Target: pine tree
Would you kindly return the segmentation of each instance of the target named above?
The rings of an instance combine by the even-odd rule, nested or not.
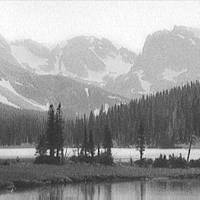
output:
[[[48,114],[47,125],[46,135],[47,141],[47,147],[50,151],[50,157],[54,157],[55,150],[56,146],[55,134],[54,119],[54,108],[52,104],[51,104],[49,108]]]
[[[144,127],[141,121],[140,123],[140,127],[139,125],[137,140],[136,145],[136,149],[139,151],[140,155],[140,160],[144,159],[143,158],[143,153],[145,150],[145,140],[144,131]]]
[[[84,135],[83,142],[82,146],[81,153],[84,153],[84,156],[87,157],[88,147],[88,139],[86,125],[84,127]]]
[[[59,157],[59,154],[61,150],[61,156],[63,159],[63,148],[64,144],[63,129],[62,111],[61,110],[61,103],[59,103],[59,104],[56,111],[55,124],[55,140],[57,151],[57,157]]]
[[[46,135],[45,134],[41,134],[40,136],[39,134],[38,143],[36,147],[36,154],[39,154],[39,156],[43,156],[46,155],[47,151],[47,144]]]
[[[111,153],[111,149],[113,146],[111,132],[107,124],[106,124],[104,128],[104,135],[103,148],[105,149],[105,153],[109,156],[113,155]]]
[[[93,159],[95,152],[95,148],[93,134],[91,129],[89,135],[88,148],[91,156]]]

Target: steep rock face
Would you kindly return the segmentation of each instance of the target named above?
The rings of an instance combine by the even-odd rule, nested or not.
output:
[[[171,32],[167,31],[158,32],[148,37],[146,41],[143,49],[142,56],[136,61],[136,66],[142,66],[147,74],[147,76],[149,75],[151,79],[155,78],[155,73],[156,71],[159,79],[159,75],[167,68],[178,72],[185,69],[194,74],[197,73],[199,74],[200,70],[199,66],[200,62],[200,39],[194,36],[194,34],[186,29],[185,30],[181,28],[175,27]]]
[[[81,80],[102,84],[106,83],[108,79],[112,79],[116,77],[129,71],[134,61],[136,54],[122,47],[118,49],[108,40],[104,38],[100,39],[92,36],[89,37],[85,36],[79,36],[58,44],[53,48],[51,50],[45,47],[41,44],[30,40],[18,41],[11,44],[12,53],[17,60],[21,64],[27,69],[38,74],[54,74],[52,75],[60,74]]]
[[[147,37],[142,51],[140,55],[138,55],[131,70],[118,81],[120,79],[115,79],[117,80],[108,86],[111,88],[115,87],[115,92],[119,94],[121,90],[121,85],[126,82],[126,92],[122,94],[128,97],[135,97],[135,94],[132,93],[133,89],[136,85],[136,94],[141,95],[139,94],[144,94],[170,88],[176,85],[180,85],[189,81],[199,80],[200,76],[200,32],[198,29],[194,29],[180,26],[175,26],[172,31],[165,30],[156,32],[152,34]],[[134,83],[132,81],[138,79]],[[141,87],[138,87],[139,84]],[[140,84],[138,82],[139,79]]]
[[[11,66],[7,64],[0,66],[1,73],[0,84],[0,102],[14,107],[20,109],[25,109],[46,111],[50,103],[57,104],[62,101],[62,106],[67,116],[72,117],[78,114],[82,115],[83,113],[87,113],[91,110],[99,109],[103,105],[109,104],[109,106],[122,102],[126,101],[126,99],[118,95],[113,95],[113,93],[107,92],[100,88],[90,85],[86,83],[79,82],[70,78],[58,75],[38,75],[30,72],[22,68],[18,68],[21,70],[10,71],[4,69],[15,68],[17,66]],[[118,96],[114,99],[109,97],[111,96]]]
[[[44,45],[31,40],[16,41],[9,44],[3,37],[0,37],[0,88],[2,95],[1,101],[11,105],[11,103],[17,107],[23,108],[46,109],[48,103],[62,101],[66,103],[65,110],[70,108],[69,113],[79,113],[87,112],[91,109],[98,109],[101,104],[111,104],[118,103],[125,100],[158,91],[199,79],[200,73],[200,30],[181,26],[175,26],[172,31],[167,30],[159,31],[152,34],[147,37],[141,53],[138,55],[123,47],[117,47],[110,41],[104,38],[100,39],[92,36],[79,36],[66,41],[61,42],[52,48],[48,48]],[[5,87],[10,89],[7,96],[5,93]],[[2,84],[7,84],[2,90]],[[19,93],[17,97],[15,92]],[[15,103],[14,99],[17,99]]]
[[[120,95],[115,95],[102,89],[82,81],[76,79],[76,80],[68,76],[63,76],[62,73],[52,73],[59,70],[55,68],[56,58],[55,54],[62,49],[57,49],[50,50],[42,45],[31,40],[27,40],[14,42],[9,45],[4,38],[0,38],[0,103],[19,109],[24,109],[46,111],[50,103],[56,104],[61,101],[63,109],[68,117],[73,117],[78,114],[89,113],[90,110],[98,110],[103,105],[109,106],[128,100]]]

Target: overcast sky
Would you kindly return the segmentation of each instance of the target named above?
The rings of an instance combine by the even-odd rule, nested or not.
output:
[[[107,38],[117,43],[125,46],[133,50],[137,50],[142,48],[146,36],[155,31],[163,29],[172,29],[174,25],[183,25],[200,28],[200,3],[197,1],[167,1],[163,2],[155,1],[109,1],[111,2],[101,1],[96,2],[92,1],[67,2],[61,1],[31,1],[27,2],[23,1],[4,2],[0,1],[0,32],[6,39],[11,40],[26,38],[30,38],[43,43],[53,43],[79,35],[93,35]]]

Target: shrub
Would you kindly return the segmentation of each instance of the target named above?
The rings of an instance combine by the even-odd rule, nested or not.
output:
[[[35,162],[34,160],[34,164],[57,164],[55,165],[61,164],[61,160],[60,157],[52,157],[45,155],[40,156],[36,157]]]
[[[2,159],[1,161],[0,159],[0,165],[10,165],[12,163],[10,161],[6,159],[7,160]]]
[[[200,166],[200,159],[196,159],[198,160],[190,160],[189,165],[189,167],[195,168],[199,168]]]
[[[94,163],[98,163],[106,165],[112,165],[113,163],[113,158],[112,156],[107,154],[108,153],[103,153],[98,156],[94,156],[93,158],[88,156],[82,155],[76,156],[72,156],[71,155],[70,160],[74,162],[79,162]]]
[[[95,156],[94,160],[95,160],[96,163],[98,163],[106,165],[112,165],[114,163],[113,158],[111,154],[103,153],[102,152],[99,156]]]
[[[153,167],[161,168],[165,168],[169,167],[169,165],[168,161],[166,157],[166,155],[164,155],[160,154],[160,157],[155,159],[153,163]]]
[[[183,158],[181,154],[177,157],[172,154],[173,155],[169,155],[169,159],[166,158],[166,155],[160,155],[160,157],[155,159],[155,161],[153,163],[153,167],[166,168],[186,168],[187,166],[187,161]]]
[[[77,156],[73,155],[75,156],[71,156],[69,159],[74,162],[84,162],[89,163],[93,162],[92,158],[88,156],[82,155]]]
[[[133,163],[136,165],[140,167],[148,167],[152,165],[153,164],[153,160],[151,159],[147,159],[143,158],[142,160],[137,160]]]
[[[186,168],[187,166],[187,162],[185,158],[184,159],[180,153],[179,157],[175,157],[173,153],[172,155],[169,155],[169,167],[172,168]]]

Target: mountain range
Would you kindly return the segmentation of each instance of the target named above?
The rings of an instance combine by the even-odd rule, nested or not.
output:
[[[7,41],[0,35],[0,102],[18,109],[40,110],[47,110],[50,103],[56,104],[60,101],[66,114],[71,117],[80,114],[87,113],[91,110],[98,113],[102,104],[105,110],[112,105],[126,102],[130,99],[139,97],[144,94],[148,94],[170,88],[176,85],[181,85],[189,81],[199,80],[200,72],[200,30],[192,28],[180,26],[176,26],[171,30],[163,30],[150,34],[146,39],[142,51],[138,54],[124,47],[119,46],[104,38],[99,38],[92,36],[80,36],[61,42],[50,47],[29,39],[14,41]]]

